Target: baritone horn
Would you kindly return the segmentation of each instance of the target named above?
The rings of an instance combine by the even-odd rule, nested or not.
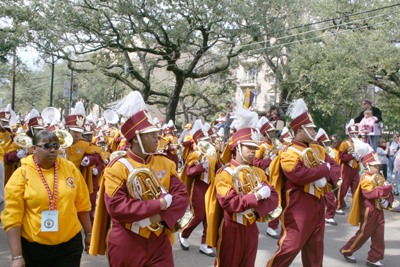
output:
[[[278,152],[279,151],[283,151],[284,147],[284,146],[278,139],[274,138],[271,139],[272,147],[268,152],[264,152],[263,157],[263,159],[265,159],[272,156],[272,155],[276,155]]]
[[[389,185],[389,184],[382,175],[378,174],[373,174],[371,178],[371,183],[373,184],[374,188],[378,188],[384,186]],[[398,200],[394,200],[391,206],[393,208],[395,208],[399,206],[399,204],[400,204]],[[390,192],[389,194],[381,199],[379,200],[382,202],[387,199],[390,196]]]
[[[216,155],[216,150],[215,148],[210,142],[206,141],[199,141],[197,144],[197,146],[200,152],[201,152],[200,157],[196,160],[194,162],[195,165],[197,165],[201,163],[203,159],[204,156],[210,156],[212,157]]]
[[[110,157],[109,161],[110,159],[110,163],[115,158],[119,156],[126,155],[126,151],[122,150],[116,150],[118,151],[113,151],[115,152],[111,153]]]
[[[234,171],[232,175],[232,182],[234,190],[238,194],[245,195],[249,194],[256,193],[262,186],[257,177],[254,171],[250,166],[246,165],[239,165]],[[276,209],[272,211],[268,214],[262,217],[268,222],[273,220],[280,216],[282,208],[279,204]],[[254,212],[244,215],[247,219],[251,219],[255,217]],[[243,179],[240,178],[240,174],[243,174]]]
[[[61,149],[62,148],[67,148],[73,144],[73,138],[71,134],[65,130],[54,130],[53,133],[58,137]]]
[[[159,199],[162,193],[161,187],[165,192],[169,192],[163,185],[158,177],[155,176],[152,171],[147,168],[139,167],[129,174],[127,181],[127,187],[129,195],[134,198],[142,200],[148,200]],[[164,230],[169,234],[174,233],[185,227],[189,224],[193,217],[192,213],[187,210],[182,218],[177,221],[177,222],[171,230]],[[151,231],[157,231],[165,226],[160,223],[155,223],[146,227]],[[138,185],[142,185],[140,189]]]

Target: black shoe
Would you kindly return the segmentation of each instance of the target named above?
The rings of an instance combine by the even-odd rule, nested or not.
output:
[[[339,250],[340,254],[342,254],[345,260],[350,263],[357,263],[356,259],[354,257],[350,256],[343,255],[341,248]]]
[[[349,210],[349,208],[350,207],[346,206],[341,209],[345,210]]]

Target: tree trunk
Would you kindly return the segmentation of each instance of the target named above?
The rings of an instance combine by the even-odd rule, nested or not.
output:
[[[176,81],[176,82],[173,93],[171,94],[166,110],[166,124],[170,120],[176,121],[175,118],[177,107],[179,103],[179,97],[183,87],[185,80],[182,74],[175,73]]]

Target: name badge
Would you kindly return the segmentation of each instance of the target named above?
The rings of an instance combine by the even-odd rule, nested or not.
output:
[[[57,210],[53,211],[48,210],[46,211],[42,211],[41,222],[41,232],[57,232],[58,230],[58,212]]]

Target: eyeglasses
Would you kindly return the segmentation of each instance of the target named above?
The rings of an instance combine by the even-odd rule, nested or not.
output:
[[[39,147],[43,149],[50,150],[53,148],[56,150],[58,150],[60,146],[60,144],[58,143],[46,143],[42,145],[36,145],[34,146]]]

